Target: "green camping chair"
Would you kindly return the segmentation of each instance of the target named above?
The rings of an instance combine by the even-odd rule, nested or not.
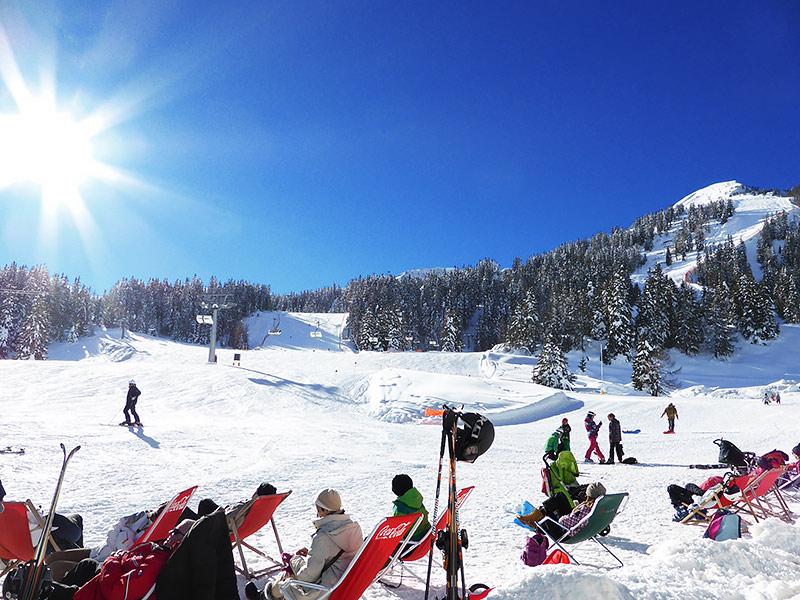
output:
[[[565,532],[557,539],[550,535],[540,524],[536,523],[538,529],[555,545],[571,558],[575,564],[581,565],[563,545],[575,545],[590,539],[596,542],[623,567],[623,563],[599,538],[599,533],[610,526],[628,495],[627,493],[616,493],[602,496],[595,502],[590,513],[571,530],[564,528],[559,522],[548,517],[542,518],[553,523],[559,528]],[[571,533],[576,529],[580,529],[575,534]]]

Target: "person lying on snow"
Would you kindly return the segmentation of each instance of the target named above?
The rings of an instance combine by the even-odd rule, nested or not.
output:
[[[325,489],[320,492],[315,503],[318,518],[313,522],[316,530],[312,537],[311,549],[299,549],[290,560],[290,564],[294,579],[328,587],[332,587],[342,576],[364,540],[361,527],[344,512],[340,495],[335,489]],[[245,588],[246,599],[251,600],[278,599],[283,598],[280,588],[281,580],[274,579],[269,581],[263,590],[259,592],[254,582],[249,582]],[[314,600],[320,596],[322,592],[310,591],[302,595],[305,600]]]
[[[546,531],[551,537],[558,539],[565,533],[565,529],[570,529],[579,523],[591,510],[596,499],[606,494],[606,490],[602,483],[595,482],[587,485],[586,490],[585,500],[572,508],[564,495],[560,493],[556,494],[545,500],[541,506],[529,514],[520,516],[519,520],[526,525],[534,528],[538,527]],[[543,518],[548,516],[552,521]],[[601,535],[605,535],[609,532],[605,531]],[[578,529],[572,533],[577,533]]]
[[[676,512],[674,520],[679,521],[685,517],[687,513],[686,507],[695,503],[695,496],[703,497],[709,490],[715,488],[723,483],[723,477],[719,476],[711,476],[699,484],[688,483],[683,486],[672,484],[667,487],[667,491],[672,505]]]

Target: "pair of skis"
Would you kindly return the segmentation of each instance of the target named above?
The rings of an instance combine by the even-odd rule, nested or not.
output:
[[[467,531],[460,528],[458,515],[456,471],[456,438],[459,413],[445,405],[441,413],[443,426],[434,505],[433,524],[438,522],[438,512],[445,450],[447,446],[449,458],[447,518],[445,530],[434,531],[429,552],[426,584],[424,600],[429,598],[433,553],[434,545],[442,550],[444,557],[444,565],[447,575],[446,596],[441,600],[480,600],[486,596],[491,589],[481,584],[472,585],[467,591],[465,580],[462,550],[468,547]]]
[[[45,573],[44,560],[56,510],[67,466],[72,457],[81,447],[76,445],[68,454],[64,443],[60,444],[63,454],[63,460],[58,481],[50,508],[41,537],[36,549],[34,560],[30,563],[22,589],[20,600],[37,600],[40,594],[40,589]]]

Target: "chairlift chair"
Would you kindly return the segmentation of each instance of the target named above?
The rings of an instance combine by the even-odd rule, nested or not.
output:
[[[319,327],[320,323],[318,319],[317,324],[315,330],[311,331],[310,333],[310,337],[313,338],[322,338],[322,333],[319,329]]]
[[[282,332],[280,328],[280,317],[273,317],[273,327],[268,331],[268,335],[272,336],[276,336],[281,335]]]

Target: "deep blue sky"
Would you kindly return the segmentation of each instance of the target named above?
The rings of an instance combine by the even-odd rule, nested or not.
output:
[[[341,283],[361,274],[469,264],[488,256],[503,264],[630,221],[640,215],[666,206],[699,187],[732,178],[754,186],[785,188],[800,182],[800,4],[795,0],[758,2],[516,2],[261,1],[249,3],[149,0],[137,2],[4,2],[0,16],[24,77],[35,91],[42,74],[53,73],[60,104],[82,118],[113,101],[123,118],[95,139],[94,156],[140,180],[143,184],[89,183],[82,192],[97,229],[83,246],[71,217],[63,213],[57,230],[38,240],[39,192],[31,186],[0,190],[0,262],[47,263],[51,270],[79,276],[100,292],[121,277],[233,277],[268,283],[281,292]],[[0,85],[0,113],[12,109],[7,91]]]

